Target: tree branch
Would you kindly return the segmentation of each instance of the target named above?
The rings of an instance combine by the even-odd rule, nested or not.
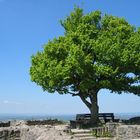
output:
[[[71,94],[73,96],[79,96],[79,93],[77,92],[72,92],[65,88],[61,89],[57,89],[59,88],[55,89],[58,90],[62,92]]]
[[[91,103],[90,103],[81,95],[79,95],[81,99],[90,110],[91,107]]]
[[[67,93],[71,94],[73,96],[79,96],[79,93],[75,93],[68,91]]]

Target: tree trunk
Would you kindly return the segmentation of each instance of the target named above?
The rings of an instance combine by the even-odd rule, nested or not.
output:
[[[97,94],[99,92],[92,91],[91,90],[89,94],[90,102],[87,100],[86,99],[81,93],[80,97],[81,99],[86,105],[89,109],[91,114],[91,125],[93,126],[97,125],[99,121],[98,117],[99,109],[98,105]]]
[[[93,95],[91,98],[90,96],[91,100],[91,107],[89,108],[91,115],[91,122],[94,126],[94,124],[98,124],[98,120],[99,122],[98,117],[99,109],[97,99],[97,94]]]

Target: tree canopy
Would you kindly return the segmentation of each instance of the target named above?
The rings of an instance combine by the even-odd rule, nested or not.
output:
[[[101,12],[97,11],[84,15],[83,10],[79,8],[75,8],[74,12],[73,12],[63,21],[61,23],[65,30],[65,35],[48,42],[44,47],[43,51],[38,53],[32,57],[32,65],[30,71],[32,81],[43,87],[43,89],[49,92],[54,92],[56,91],[61,94],[66,93],[70,93],[82,91],[84,92],[88,89],[100,89],[105,88],[117,93],[128,92],[140,95],[140,86],[136,84],[139,83],[140,77],[140,30],[138,30],[133,26],[130,25],[125,19],[107,15],[102,16]]]
[[[72,13],[67,17],[61,21],[61,25],[64,27],[65,31],[64,35],[54,39],[50,41],[44,46],[44,50],[39,52],[35,55],[32,56],[32,64],[30,70],[31,80],[35,82],[42,87],[44,91],[48,91],[50,93],[56,92],[62,94],[66,94],[68,93],[74,96],[80,96],[83,102],[90,108],[92,104],[96,99],[91,97],[93,95],[97,95],[100,89],[108,89],[112,92],[118,93],[120,94],[124,92],[127,93],[132,93],[140,96],[140,29],[133,26],[128,23],[125,19],[109,15],[103,15],[100,11],[96,11],[86,14],[84,14],[82,9],[76,7]],[[86,100],[89,96],[91,102]]]

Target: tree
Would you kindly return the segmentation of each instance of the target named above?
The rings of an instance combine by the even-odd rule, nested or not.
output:
[[[92,12],[88,14],[84,14],[82,9],[76,7],[72,13],[64,20],[61,23],[65,30],[64,36],[61,36],[50,41],[44,46],[44,50],[32,56],[32,64],[30,70],[31,80],[35,82],[42,87],[44,91],[48,91],[49,93],[70,94],[73,96],[79,96],[81,99],[89,109],[91,113],[91,123],[98,123],[98,114],[99,110],[97,97],[100,90],[103,89],[109,89],[111,92],[120,94],[124,92],[127,93],[132,93],[140,96],[140,30],[129,24],[125,19],[116,17],[109,15],[102,15],[100,11]]]

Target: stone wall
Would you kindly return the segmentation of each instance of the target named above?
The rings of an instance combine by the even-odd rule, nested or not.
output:
[[[125,125],[122,123],[108,123],[107,122],[106,127],[108,127],[108,129],[109,133],[117,139],[115,140],[127,140],[140,139],[140,125]]]
[[[107,127],[109,132],[112,136],[116,137],[117,133],[116,134],[117,127],[121,126],[123,124],[119,123],[109,122],[110,123],[106,123],[106,127]]]
[[[63,122],[56,119],[52,120],[51,119],[47,120],[29,120],[25,123],[30,126],[33,125],[57,125],[55,124],[59,125],[57,124],[63,124]]]
[[[116,132],[116,136],[117,140],[129,140],[136,139],[140,139],[140,125],[123,125],[118,127],[117,126]]]

